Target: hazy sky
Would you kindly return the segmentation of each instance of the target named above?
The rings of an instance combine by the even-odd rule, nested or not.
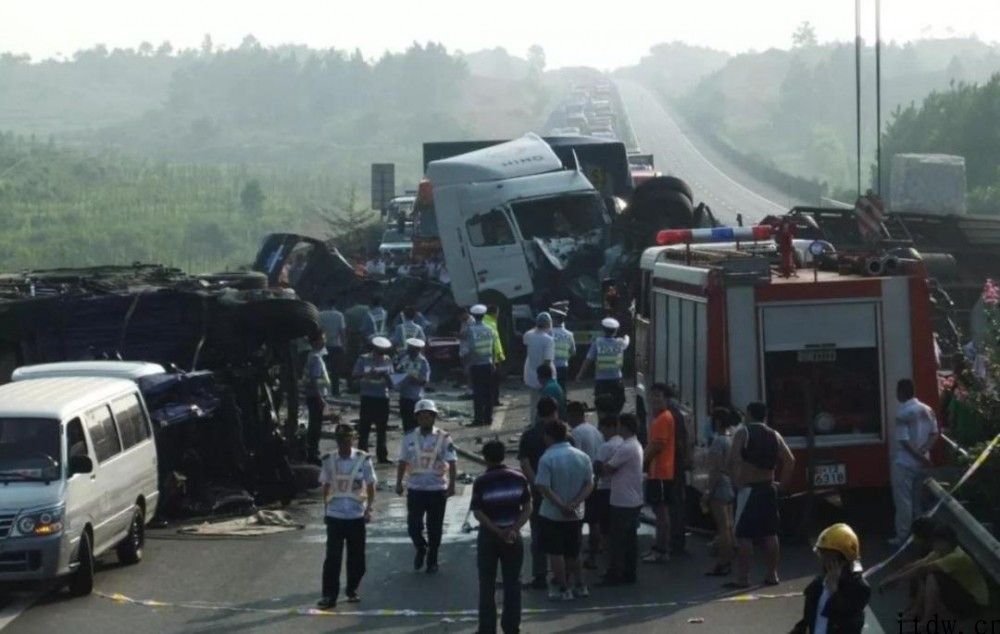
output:
[[[386,49],[399,50],[414,41],[440,41],[450,49],[471,51],[500,45],[519,55],[536,42],[546,49],[550,68],[577,64],[608,68],[634,63],[653,43],[680,40],[735,52],[789,45],[791,31],[804,19],[815,24],[820,41],[854,38],[853,0],[617,0],[608,2],[553,0],[65,0],[0,0],[0,50],[26,52],[37,60],[101,43],[111,47],[133,47],[145,39],[156,44],[168,39],[176,47],[195,47],[208,32],[216,43],[234,46],[249,32],[267,45],[292,42],[318,47],[359,48],[368,56],[376,56]],[[883,0],[884,38],[901,41],[928,36],[966,35],[974,33],[986,41],[1000,41],[1000,0]],[[862,0],[866,7],[874,6],[874,0]]]

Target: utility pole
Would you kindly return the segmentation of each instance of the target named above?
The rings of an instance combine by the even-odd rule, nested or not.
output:
[[[875,51],[876,59],[876,125],[877,129],[876,144],[876,176],[875,191],[878,196],[882,197],[882,176],[881,125],[881,50],[881,0],[875,0],[875,11],[876,47]]]
[[[857,170],[857,194],[860,198],[862,194],[862,174],[861,151],[861,54],[862,50],[861,27],[861,0],[855,0],[855,17],[856,37],[855,42],[856,70],[856,148]]]

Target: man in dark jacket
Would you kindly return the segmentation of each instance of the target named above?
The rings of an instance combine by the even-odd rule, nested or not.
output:
[[[791,634],[814,634],[821,632],[828,634],[862,634],[865,618],[864,613],[870,597],[870,588],[863,578],[860,562],[860,546],[857,536],[849,526],[841,523],[830,526],[821,533],[817,540],[815,551],[823,566],[823,572],[808,585],[804,592],[805,601],[803,619],[796,624]]]

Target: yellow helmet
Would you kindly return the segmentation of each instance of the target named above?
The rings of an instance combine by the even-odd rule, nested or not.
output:
[[[858,537],[851,527],[844,523],[836,523],[823,530],[818,537],[814,549],[834,550],[840,553],[849,561],[853,562],[860,560],[860,545]]]

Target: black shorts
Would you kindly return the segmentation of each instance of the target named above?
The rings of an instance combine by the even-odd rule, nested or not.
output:
[[[572,559],[578,558],[581,552],[582,532],[582,521],[556,521],[540,516],[539,520],[541,527],[541,542],[542,550],[546,555],[562,556]]]
[[[981,611],[982,607],[976,603],[975,599],[963,586],[950,576],[940,571],[930,571],[939,587],[941,601],[950,613],[958,619],[963,619],[973,616]]]
[[[780,520],[778,507],[777,488],[774,483],[757,483],[740,489],[737,493],[736,499],[735,534],[737,538],[754,540],[776,536],[779,531]]]
[[[668,505],[674,502],[674,480],[651,480],[647,479],[644,484],[645,502],[651,506],[667,504]]]

